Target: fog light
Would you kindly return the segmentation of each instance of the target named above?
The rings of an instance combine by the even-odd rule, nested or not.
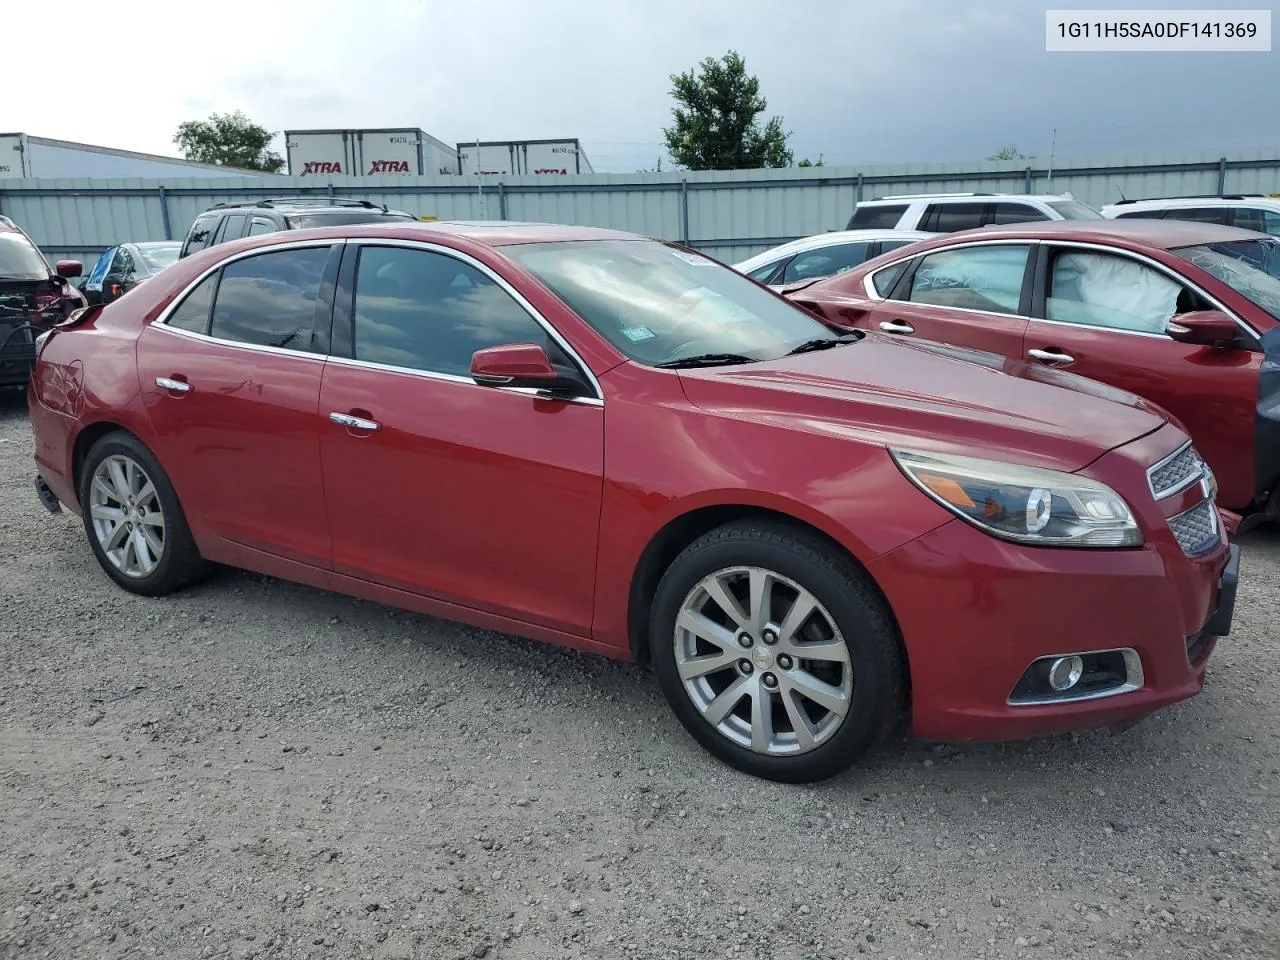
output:
[[[1084,665],[1081,656],[1070,656],[1056,659],[1050,665],[1048,676],[1049,685],[1056,691],[1061,692],[1069,690],[1077,684],[1083,675]]]

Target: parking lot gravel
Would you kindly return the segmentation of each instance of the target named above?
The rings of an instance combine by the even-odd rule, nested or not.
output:
[[[1280,529],[1246,535],[1234,634],[1217,647],[1203,694],[1129,729],[1002,745],[929,745],[898,738],[842,778],[808,788],[770,784],[731,771],[697,748],[669,712],[649,671],[231,570],[162,601],[134,597],[114,587],[93,561],[76,517],[46,514],[32,490],[32,442],[22,395],[0,395],[0,957],[518,958],[1175,957],[1280,957]]]

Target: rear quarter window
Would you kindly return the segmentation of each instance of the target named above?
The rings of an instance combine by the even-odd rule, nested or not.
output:
[[[899,221],[907,209],[908,204],[878,204],[866,206],[859,205],[856,209],[848,224],[847,229],[892,229],[896,227]]]
[[[187,240],[182,252],[182,256],[186,256],[203,249],[210,245],[213,232],[218,224],[219,218],[218,214],[200,215],[194,222],[188,234]]]

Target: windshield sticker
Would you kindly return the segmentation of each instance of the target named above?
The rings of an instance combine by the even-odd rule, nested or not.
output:
[[[696,254],[674,249],[671,251],[675,256],[685,262],[695,266],[715,266],[714,261]]]
[[[657,335],[651,330],[643,325],[638,327],[626,328],[621,330],[622,335],[626,337],[633,342],[640,342],[652,339]]]

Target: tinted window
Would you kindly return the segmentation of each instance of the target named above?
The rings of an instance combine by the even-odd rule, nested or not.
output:
[[[272,221],[261,218],[254,217],[251,222],[248,235],[253,236],[277,232],[278,228]]]
[[[964,203],[944,203],[932,204],[927,208],[920,227],[921,230],[933,232],[952,232],[976,228],[983,224],[987,204],[980,202],[968,202]]]
[[[1047,204],[1066,220],[1085,219],[1102,219],[1101,213],[1088,205],[1072,200],[1051,200]]]
[[[904,239],[902,240],[887,240],[881,241],[880,248],[880,253],[886,253],[892,251],[919,241],[916,239]]]
[[[858,205],[848,225],[848,229],[874,228],[879,229],[893,229],[907,209],[908,204],[877,204],[868,206]]]
[[[195,220],[189,233],[185,250],[185,254],[193,253],[210,245],[212,237],[212,232],[216,227],[219,219],[217,214],[207,214],[199,217]]]
[[[769,278],[776,272],[780,262],[775,260],[746,274],[757,282],[767,283]]]
[[[360,360],[458,376],[469,376],[473,352],[486,347],[519,342],[547,343],[546,331],[502,288],[486,275],[462,261],[443,254],[403,248],[367,246],[360,251],[354,305],[354,356]]]
[[[1231,210],[1226,207],[1215,207],[1213,208],[1177,208],[1164,211],[1164,219],[1221,224],[1226,225],[1229,221]]]
[[[214,291],[218,276],[216,272],[208,277],[192,290],[166,321],[169,326],[195,333],[207,334]]]
[[[1047,215],[1034,207],[1027,204],[1011,202],[998,202],[994,205],[994,213],[991,222],[995,224],[1007,224],[1025,222],[1043,221],[1049,219]]]
[[[1115,255],[1080,252],[1064,252],[1056,255],[1052,261],[1049,296],[1046,303],[1047,319],[1077,324],[1150,333],[1163,333],[1169,320],[1176,311],[1182,286],[1166,275],[1137,261]]]
[[[1159,210],[1138,210],[1122,212],[1116,215],[1116,219],[1133,219],[1137,218],[1150,219],[1158,219],[1163,217],[1165,211]]]
[[[349,211],[319,212],[287,216],[286,221],[289,227],[297,229],[305,228],[380,222],[391,222],[414,221],[413,217],[406,214],[385,213],[376,210],[367,212]]]
[[[888,296],[910,262],[908,259],[899,263],[878,271],[872,277],[873,288],[882,296]]]
[[[1251,208],[1235,208],[1234,213],[1234,225],[1240,228],[1268,234],[1272,236],[1280,236],[1280,214],[1270,210]]]
[[[311,349],[317,299],[323,272],[329,253],[330,247],[310,247],[262,254],[233,262],[224,267],[213,312],[211,335],[229,341],[302,350]]]
[[[216,239],[215,243],[221,243],[240,238],[243,233],[247,217],[243,214],[230,214],[225,219]]]
[[[15,232],[0,231],[0,279],[43,280],[49,276],[49,269],[42,256],[23,234]]]
[[[130,276],[136,271],[132,255],[126,247],[122,246],[117,249],[113,263],[108,273],[110,279],[119,280]]]
[[[1022,245],[991,245],[943,251],[931,254],[923,258],[912,279],[909,299],[913,302],[1001,313],[1018,313],[1029,247]]]
[[[782,278],[783,283],[833,275],[858,265],[866,260],[870,245],[867,241],[830,246],[800,254],[788,264]]]

